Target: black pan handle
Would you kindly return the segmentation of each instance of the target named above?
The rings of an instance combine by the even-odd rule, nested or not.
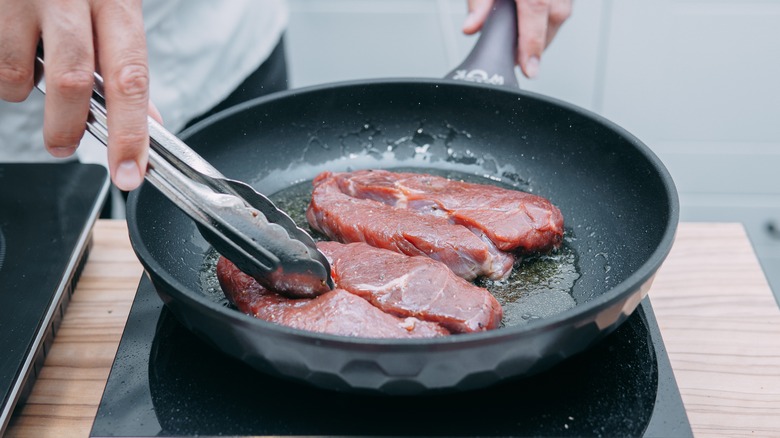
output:
[[[483,25],[479,38],[472,50],[463,62],[444,78],[451,79],[505,86],[511,88],[520,88],[515,73],[515,62],[517,51],[517,12],[515,0],[495,0],[490,14]]]

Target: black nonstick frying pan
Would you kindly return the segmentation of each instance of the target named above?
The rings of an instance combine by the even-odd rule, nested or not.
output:
[[[655,273],[671,249],[680,211],[673,181],[661,162],[642,142],[606,119],[564,102],[501,85],[501,74],[478,66],[485,58],[513,56],[513,48],[491,40],[489,54],[481,53],[478,45],[503,24],[497,23],[514,13],[498,10],[469,59],[452,75],[473,79],[487,79],[491,84],[451,80],[382,80],[348,82],[294,90],[251,101],[208,118],[181,134],[186,142],[228,177],[246,181],[269,196],[312,178],[320,172],[372,168],[400,168],[475,176],[547,197],[562,210],[566,223],[566,248],[574,254],[578,276],[570,290],[572,307],[551,315],[487,332],[421,340],[385,340],[343,337],[296,330],[250,317],[221,303],[213,271],[215,255],[190,220],[147,183],[131,194],[128,204],[128,221],[132,245],[164,302],[181,323],[219,349],[263,371],[335,390],[388,394],[416,394],[473,389],[492,385],[505,379],[530,376],[592,346],[624,321],[647,293]],[[503,74],[505,86],[513,74]]]

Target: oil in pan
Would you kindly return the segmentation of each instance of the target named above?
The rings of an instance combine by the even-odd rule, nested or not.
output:
[[[551,254],[536,255],[518,259],[509,278],[499,281],[484,279],[477,279],[476,284],[489,290],[503,307],[504,315],[501,326],[517,326],[560,313],[577,305],[570,292],[580,275],[577,265],[576,253],[569,244],[572,238],[570,230],[566,230],[563,245]],[[271,200],[281,209],[289,214],[294,221],[317,240],[326,240],[324,236],[308,226],[305,215],[312,192],[311,180],[295,184],[270,196]],[[216,278],[215,267],[218,255],[212,250],[207,256],[200,272],[201,282],[204,292],[215,301],[228,305]],[[393,170],[408,172],[427,173],[473,183],[497,185],[509,189],[514,188],[495,180],[456,171],[426,168],[401,168]]]

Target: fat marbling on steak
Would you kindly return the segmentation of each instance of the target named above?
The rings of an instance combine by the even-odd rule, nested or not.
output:
[[[363,298],[338,288],[311,299],[307,298],[294,299],[285,297],[263,287],[253,278],[240,271],[234,264],[221,256],[217,264],[217,276],[222,289],[228,299],[242,312],[264,320],[299,329],[345,336],[354,336],[372,338],[415,338],[444,336],[450,334],[447,330],[435,323],[425,322],[412,317],[402,318],[388,314],[375,307]]]
[[[481,331],[498,328],[502,317],[502,307],[487,289],[476,286],[457,276],[443,264],[424,256],[408,256],[387,250],[373,247],[361,242],[346,244],[334,242],[319,242],[318,247],[329,260],[334,281],[338,287],[364,298],[375,306],[388,313],[401,317],[415,317],[421,320],[437,323],[453,333],[464,333]]]
[[[336,289],[315,298],[288,298],[266,289],[222,256],[217,263],[217,278],[227,298],[241,311],[265,320],[301,329],[350,336],[373,337],[427,337],[483,331],[498,328],[503,314],[500,304],[486,289],[478,287],[457,276],[443,264],[423,256],[408,256],[362,243],[343,244],[336,242],[319,242],[318,247],[329,260]]]
[[[502,279],[510,274],[514,260],[513,255],[500,250],[484,234],[476,233],[462,225],[452,223],[448,218],[440,215],[423,213],[412,209],[400,208],[372,199],[363,199],[346,194],[339,185],[351,174],[324,172],[315,178],[312,196],[306,215],[310,225],[330,238],[342,242],[365,242],[372,246],[391,250],[412,256],[423,255],[443,263],[459,276],[468,280],[481,276],[486,276],[492,279]]]
[[[546,252],[560,245],[563,237],[563,218],[560,210],[547,199],[525,192],[489,185],[464,182],[427,174],[394,172],[383,170],[363,170],[332,175],[342,192],[355,198],[370,199],[398,208],[413,210],[423,214],[446,219],[451,223],[461,225],[487,237],[502,251],[518,251],[522,253]]]

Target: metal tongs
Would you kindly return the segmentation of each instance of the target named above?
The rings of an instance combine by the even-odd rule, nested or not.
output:
[[[270,200],[245,183],[227,178],[178,138],[150,117],[148,123],[150,139],[149,162],[145,178],[187,215],[195,221],[203,237],[221,254],[231,261],[240,269],[268,288],[292,297],[313,297],[334,288],[327,259],[316,247],[314,240],[285,213],[277,208]],[[96,72],[86,129],[106,146],[108,143],[107,117],[102,77]],[[39,45],[35,68],[35,85],[41,92],[46,93],[43,52]]]

